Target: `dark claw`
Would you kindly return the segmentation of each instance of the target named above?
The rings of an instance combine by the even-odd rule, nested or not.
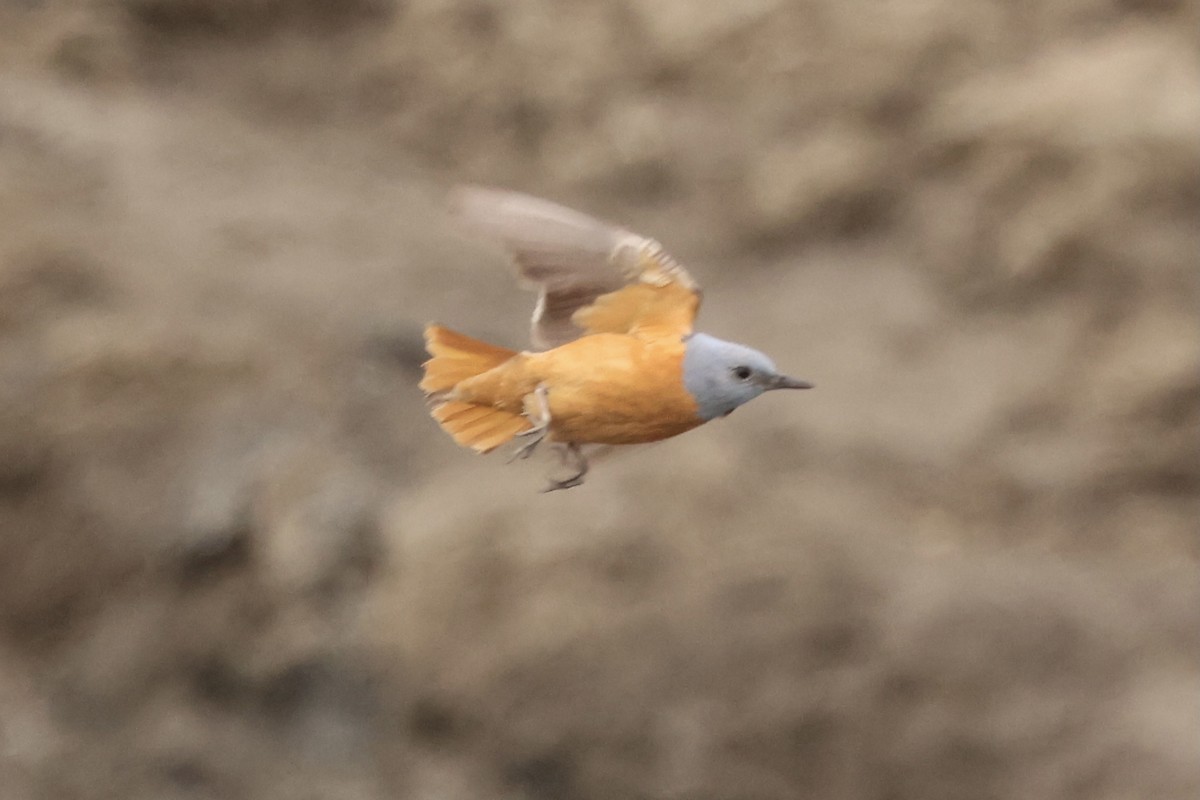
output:
[[[569,477],[561,480],[553,480],[540,492],[545,493],[582,485],[584,477],[588,473],[589,465],[580,445],[573,443],[567,443],[560,451],[564,465],[569,463],[576,472]]]
[[[570,488],[582,485],[584,482],[582,474],[560,481],[552,481],[547,486],[540,490],[541,494]]]

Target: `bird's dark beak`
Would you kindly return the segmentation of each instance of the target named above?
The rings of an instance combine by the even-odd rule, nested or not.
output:
[[[813,388],[813,384],[807,381],[797,379],[784,375],[773,375],[764,382],[764,390],[785,389],[808,389]]]

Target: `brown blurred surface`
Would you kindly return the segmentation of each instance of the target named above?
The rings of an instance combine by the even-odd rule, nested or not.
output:
[[[1045,3],[554,0],[7,0],[0,14],[0,799],[32,798],[652,798],[756,800],[760,798],[1196,798],[1200,784],[1200,3],[1184,0],[1049,0]],[[538,496],[546,462],[509,466],[456,449],[427,416],[417,389],[421,324],[432,318],[506,345],[521,346],[531,299],[513,286],[496,251],[457,235],[439,211],[444,187],[463,179],[523,188],[623,222],[664,241],[707,288],[702,329],[763,348],[817,391],[758,400],[728,420],[599,463],[582,489]]]

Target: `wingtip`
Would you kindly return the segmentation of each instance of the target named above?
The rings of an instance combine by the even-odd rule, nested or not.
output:
[[[445,207],[452,216],[461,216],[464,209],[472,202],[472,198],[477,197],[484,192],[489,190],[485,187],[475,184],[464,183],[452,186],[446,194]]]
[[[446,208],[453,217],[470,222],[482,221],[502,210],[514,202],[528,197],[522,193],[480,184],[464,183],[453,186],[448,192],[446,198]]]

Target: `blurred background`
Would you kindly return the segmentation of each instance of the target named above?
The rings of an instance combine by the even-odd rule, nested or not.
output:
[[[1200,9],[1197,0],[742,0],[3,0],[0,16],[0,798],[725,799],[1194,798],[1200,791]],[[423,322],[434,319],[499,344],[522,347],[533,298],[514,287],[501,252],[457,233],[440,210],[446,188],[464,180],[549,196],[661,239],[707,289],[702,329],[761,348],[816,391],[761,399],[723,422],[598,463],[583,488],[539,496],[550,463],[473,457],[436,430],[417,391]]]

